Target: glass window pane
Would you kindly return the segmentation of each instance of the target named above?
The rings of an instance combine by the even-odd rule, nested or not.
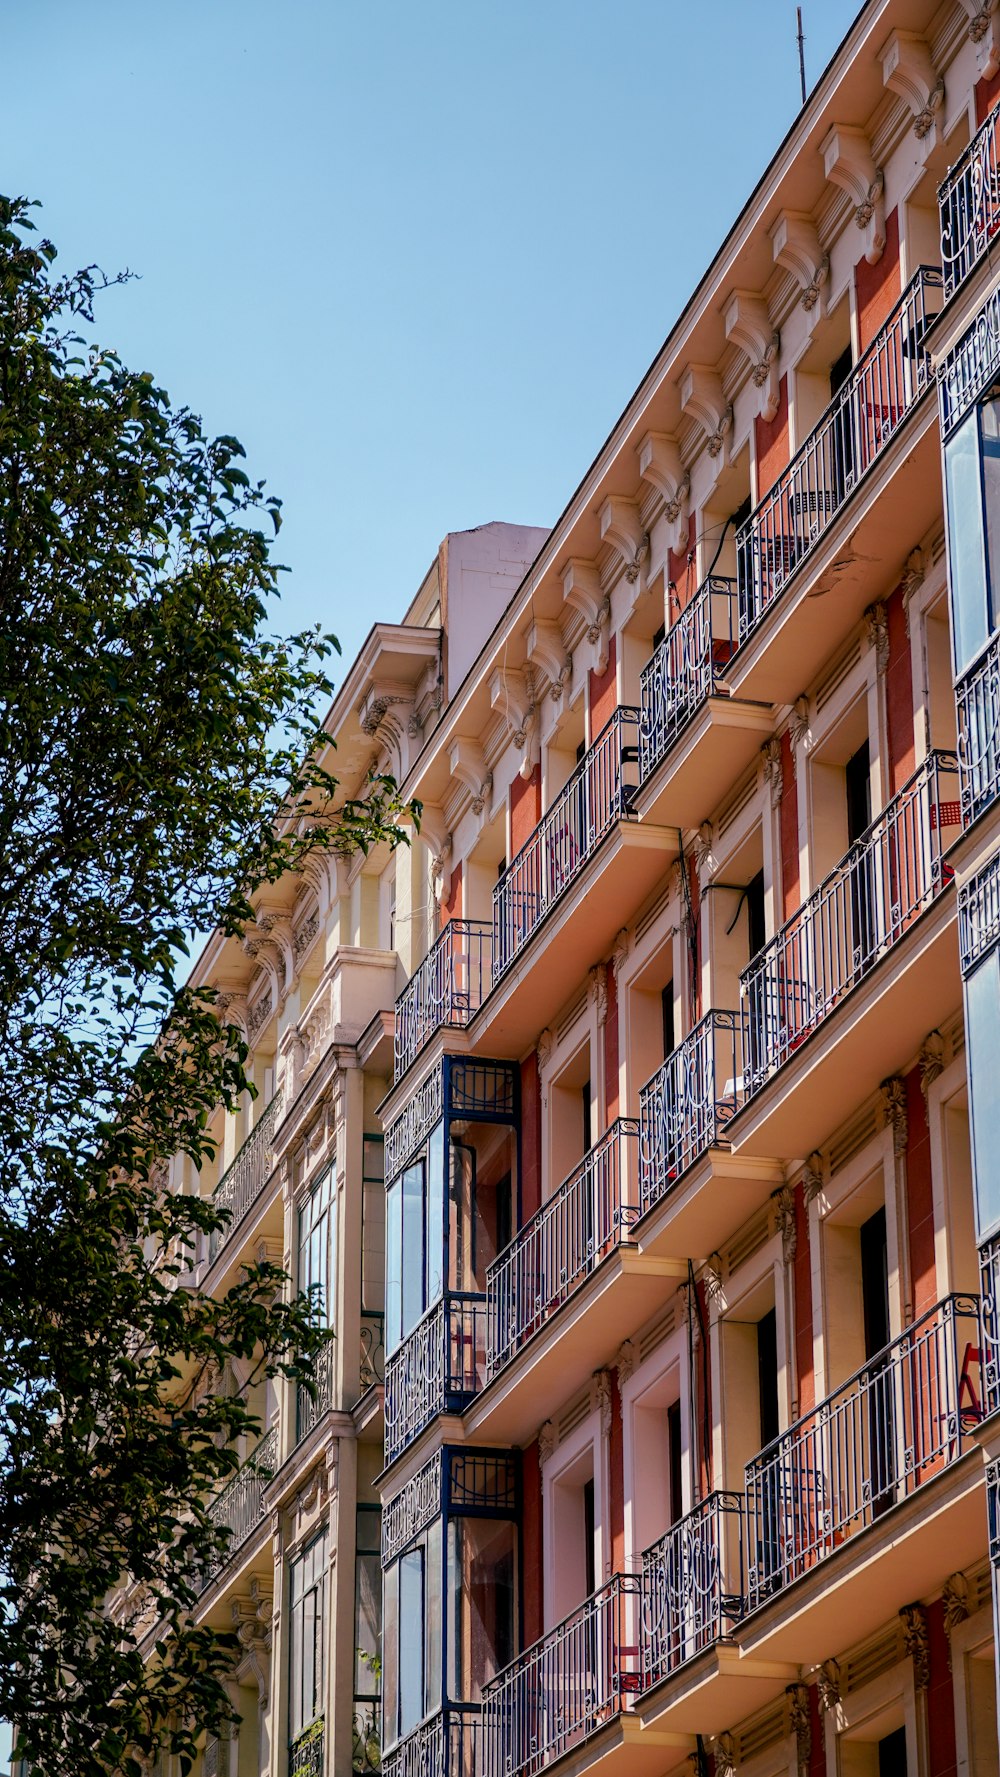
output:
[[[430,1134],[428,1146],[427,1233],[427,1306],[431,1305],[441,1296],[443,1285],[444,1213],[444,1134],[443,1123],[438,1123]]]
[[[981,1243],[1000,1222],[1000,1093],[997,1089],[997,1058],[1000,1054],[1000,956],[994,951],[973,973],[966,984],[966,1014],[976,1199],[977,1239]]]
[[[513,1523],[468,1517],[452,1520],[449,1529],[449,1646],[451,1650],[449,1695],[478,1702],[484,1686],[516,1653],[516,1533]]]
[[[442,1538],[441,1521],[437,1519],[429,1526],[426,1536],[427,1560],[427,1594],[425,1634],[426,1662],[425,1707],[428,1712],[440,1706],[442,1699]]]
[[[407,1169],[403,1176],[402,1277],[402,1336],[406,1336],[420,1318],[425,1307],[424,1292],[424,1170],[422,1161]]]
[[[289,1645],[289,1736],[293,1741],[324,1711],[326,1580],[327,1540],[325,1531],[291,1564],[290,1581],[291,1631]]]
[[[402,1738],[419,1723],[423,1713],[424,1676],[423,1667],[423,1628],[424,1624],[423,1577],[424,1552],[420,1547],[403,1554],[399,1563],[399,1731]]]
[[[399,1345],[402,1334],[402,1180],[396,1180],[386,1195],[386,1267],[385,1300],[386,1328],[385,1338],[387,1355]]]
[[[982,650],[989,635],[985,565],[983,505],[979,450],[978,411],[974,411],[947,443],[945,454],[948,554],[956,676],[961,674]]]
[[[399,1621],[398,1605],[399,1562],[392,1564],[385,1572],[383,1578],[383,1706],[385,1744],[393,1744],[398,1737],[398,1645]]]
[[[980,413],[983,489],[987,540],[988,594],[987,628],[990,633],[997,627],[997,612],[1000,605],[1000,400],[990,400],[981,404]]]

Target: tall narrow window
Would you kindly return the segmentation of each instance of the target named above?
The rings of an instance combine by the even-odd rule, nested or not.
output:
[[[290,1667],[289,1736],[292,1743],[315,1721],[323,1716],[326,1672],[326,1602],[327,1534],[325,1530],[290,1564]]]
[[[299,1264],[298,1275],[300,1291],[311,1294],[314,1317],[319,1325],[332,1328],[335,1322],[336,1231],[334,1184],[334,1169],[331,1165],[315,1183],[299,1214]]]

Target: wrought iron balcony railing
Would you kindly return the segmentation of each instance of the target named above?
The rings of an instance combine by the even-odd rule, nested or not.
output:
[[[319,1717],[290,1744],[288,1758],[288,1777],[325,1777],[325,1718]]]
[[[1000,638],[995,637],[987,650],[957,684],[956,694],[959,734],[958,745],[963,823],[968,826],[995,801],[1000,793]]]
[[[352,1735],[352,1777],[381,1777],[382,1770],[381,1729],[381,1702],[379,1697],[362,1697],[355,1695],[353,1702]]]
[[[446,1026],[465,1028],[479,1007],[491,984],[492,927],[486,922],[458,919],[449,922],[396,1001],[394,1043],[395,1079],[399,1079],[437,1030]]]
[[[479,1706],[466,1704],[459,1709],[452,1706],[435,1714],[382,1755],[382,1777],[482,1777],[481,1722]]]
[[[642,1681],[644,1690],[660,1682],[697,1655],[729,1636],[744,1612],[743,1501],[739,1494],[714,1492],[670,1528],[660,1540],[642,1553]]]
[[[743,1101],[743,1050],[741,1017],[737,1012],[710,1010],[678,1046],[640,1092],[639,1151],[640,1213],[645,1214],[705,1152],[723,1140],[727,1123]]]
[[[384,1321],[384,1313],[376,1311],[363,1311],[361,1319],[360,1346],[360,1387],[362,1392],[385,1381]]]
[[[716,691],[738,641],[738,614],[735,581],[721,577],[710,577],[704,582],[663,639],[641,675],[641,703],[639,727],[640,780],[644,782],[666,754],[702,702]]]
[[[251,1455],[209,1508],[209,1515],[215,1524],[229,1528],[230,1536],[225,1553],[200,1571],[200,1584],[202,1589],[210,1583],[252,1534],[265,1517],[263,1498],[266,1486],[277,1469],[279,1452],[277,1423],[260,1440]]]
[[[1000,1234],[996,1234],[979,1248],[980,1265],[982,1340],[981,1345],[983,1406],[984,1416],[1000,1411]]]
[[[640,1642],[640,1576],[616,1574],[571,1614],[507,1666],[483,1690],[483,1777],[532,1777],[586,1739],[621,1711],[627,1698],[641,1688]]]
[[[950,298],[959,285],[984,255],[1000,224],[1000,109],[994,109],[941,184],[938,191],[941,251],[945,301]]]
[[[934,1478],[961,1453],[982,1416],[980,1316],[976,1297],[949,1296],[920,1318],[834,1392],[764,1450],[745,1469],[748,1607],[755,1610],[773,1594],[811,1569],[845,1542]]]
[[[746,641],[795,570],[815,546],[928,386],[929,364],[921,341],[935,313],[931,301],[941,289],[941,273],[934,268],[920,267],[881,330],[862,355],[847,380],[795,456],[737,534],[739,593],[739,641]]]
[[[493,889],[493,981],[498,982],[616,824],[631,815],[638,782],[638,709],[622,706],[618,708]]]
[[[638,1123],[633,1119],[617,1119],[548,1201],[543,1204],[487,1270],[487,1378],[494,1377],[573,1294],[610,1252],[628,1239],[638,1213],[637,1176]]]
[[[301,1442],[333,1406],[335,1373],[334,1346],[332,1341],[323,1347],[314,1363],[313,1387],[314,1393],[301,1384],[297,1390],[297,1441]]]
[[[385,1463],[391,1463],[438,1413],[462,1410],[484,1384],[486,1357],[486,1299],[484,1295],[450,1293],[432,1307],[389,1358],[385,1368]]]
[[[213,1193],[213,1207],[229,1212],[229,1220],[225,1228],[211,1231],[208,1258],[213,1262],[260,1195],[272,1174],[274,1165],[273,1140],[281,1114],[281,1092],[272,1097]]]
[[[754,958],[741,976],[744,1025],[745,1089],[748,1098],[760,1088],[910,928],[950,878],[943,861],[949,828],[957,839],[961,813],[957,793],[957,762],[954,755],[934,752],[928,757],[820,886]]]

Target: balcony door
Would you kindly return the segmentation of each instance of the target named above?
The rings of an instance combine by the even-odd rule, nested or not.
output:
[[[868,1440],[867,1473],[870,1479],[873,1516],[878,1517],[894,1503],[896,1478],[894,1376],[892,1365],[883,1355],[890,1339],[886,1214],[884,1205],[860,1227],[861,1272],[866,1371],[867,1424],[862,1429]]]
[[[854,403],[848,396],[835,407],[831,431],[832,469],[831,510],[837,509],[854,483],[856,472],[856,444],[854,418]],[[852,349],[850,343],[830,368],[831,403],[837,403],[838,396],[851,377],[853,366]]]
[[[845,975],[848,980],[865,972],[875,960],[878,944],[878,891],[880,859],[874,846],[861,847],[860,842],[870,826],[872,817],[870,755],[869,741],[865,740],[861,747],[848,759],[845,769],[845,779],[850,888],[851,950]]]
[[[776,1458],[762,1468],[759,1528],[758,1568],[766,1591],[781,1572],[781,1528],[783,1511],[789,1503],[784,1497],[789,1478]],[[756,1324],[757,1371],[759,1412],[759,1448],[763,1453],[779,1436],[778,1364],[776,1310],[771,1307]]]

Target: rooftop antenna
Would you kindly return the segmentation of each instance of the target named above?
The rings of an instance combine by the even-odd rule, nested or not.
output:
[[[801,98],[801,104],[805,106],[807,95],[804,52],[804,38],[802,20],[802,6],[796,6],[797,30],[797,39],[799,63]]]

